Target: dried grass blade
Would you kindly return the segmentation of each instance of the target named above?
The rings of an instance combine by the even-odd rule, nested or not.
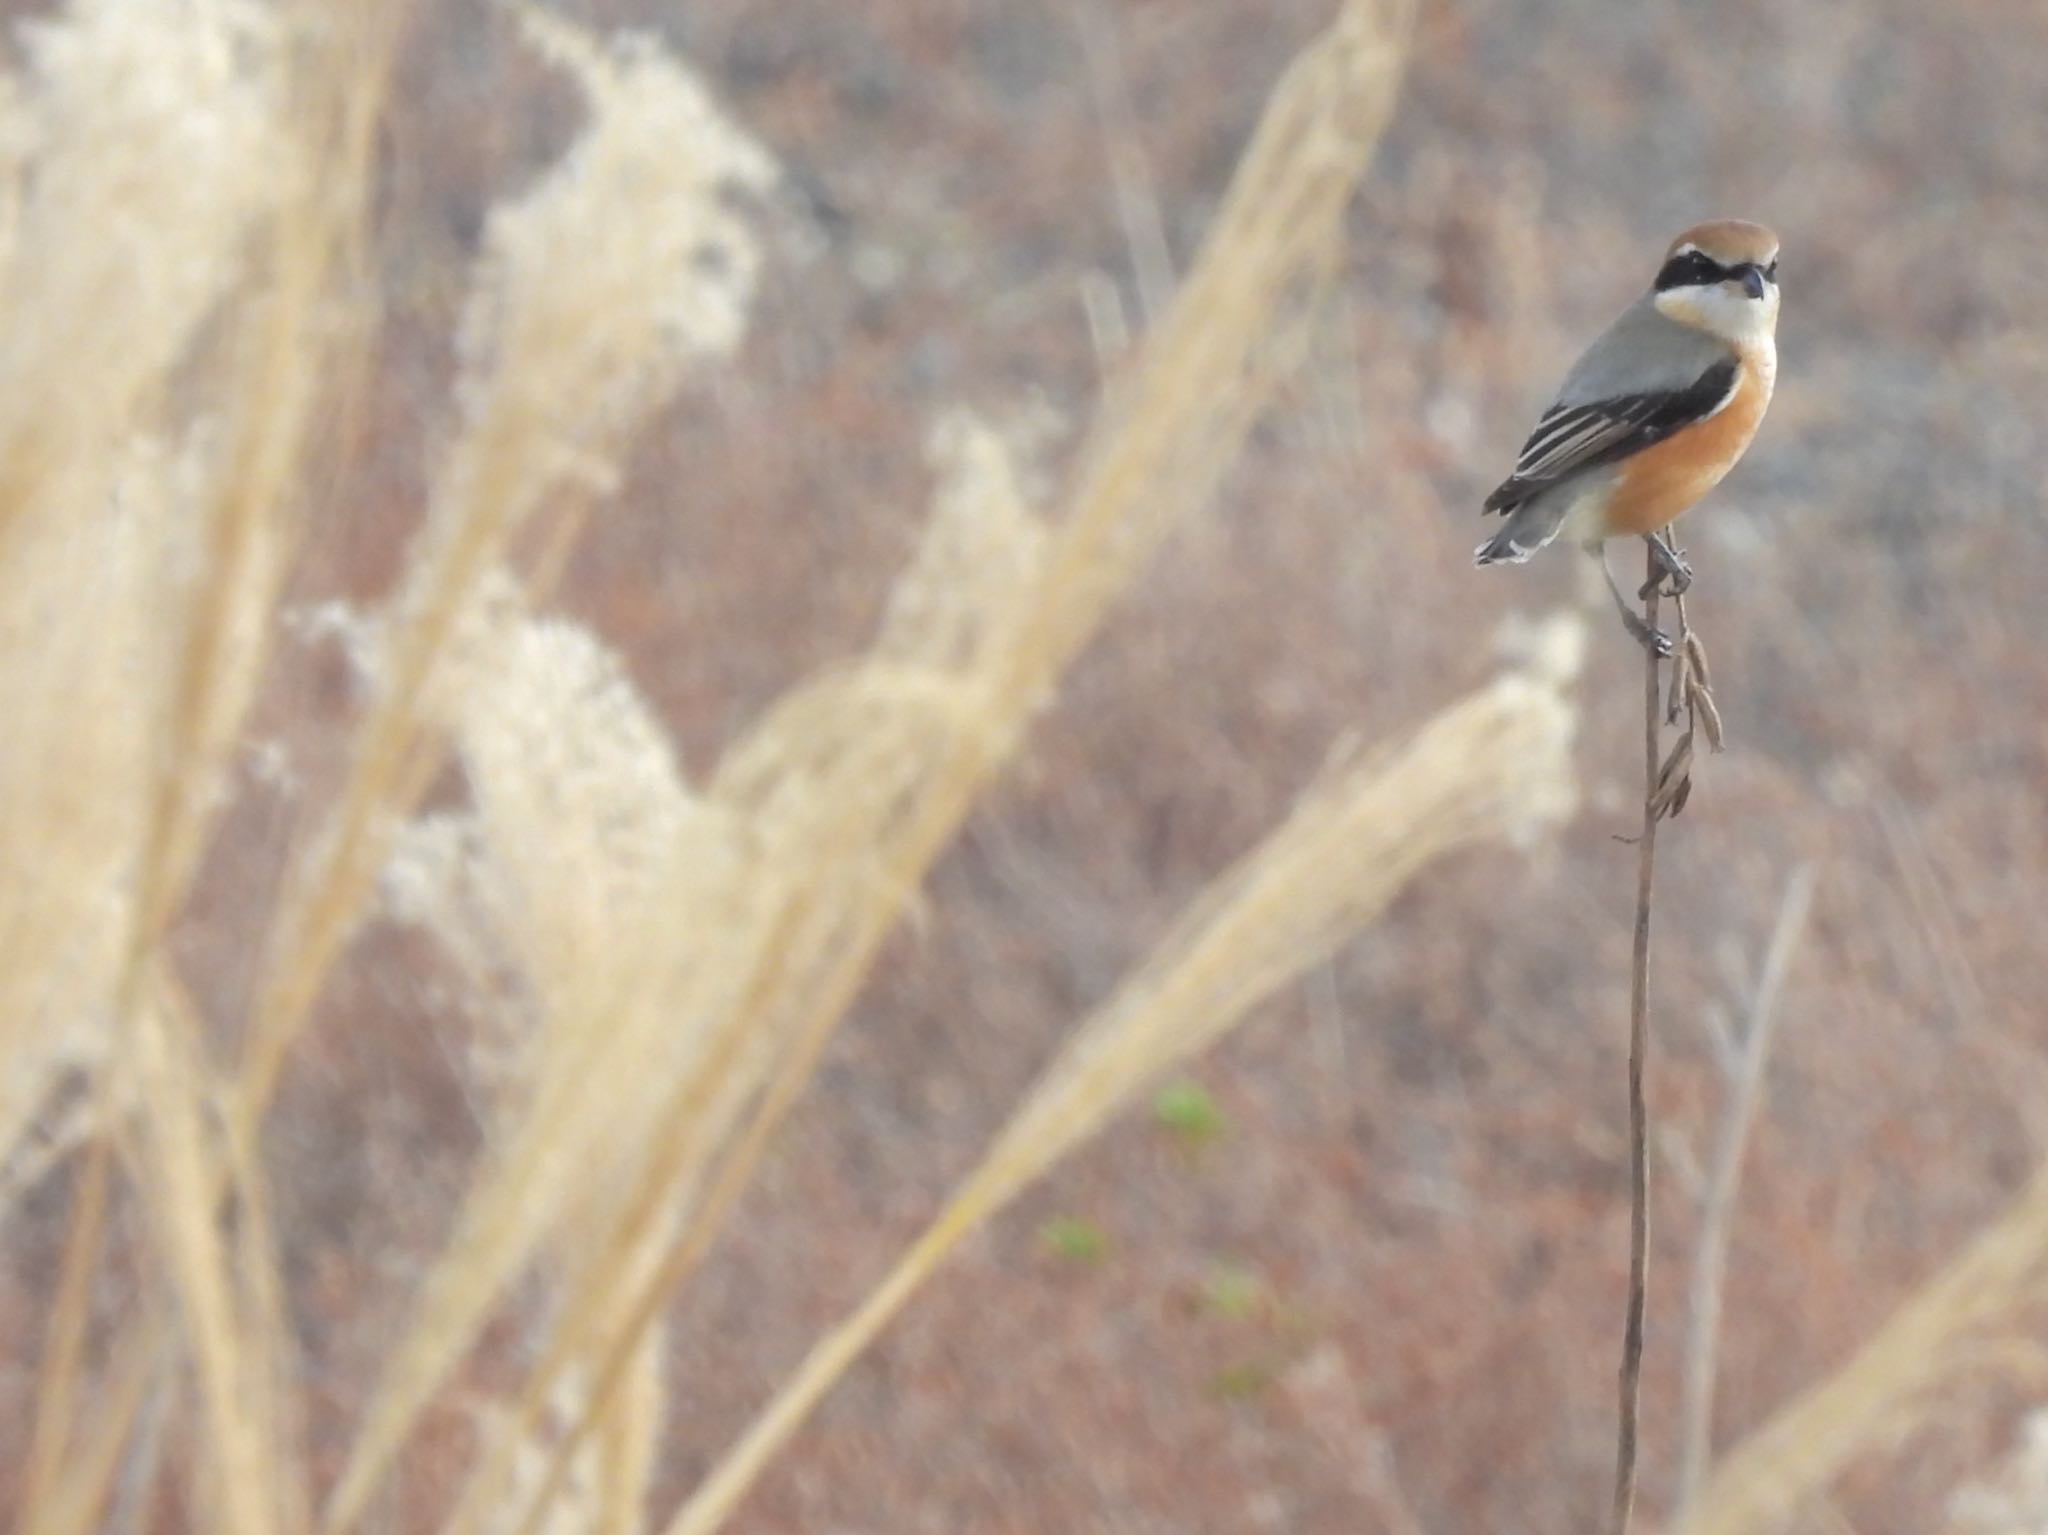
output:
[[[1904,1302],[1847,1363],[1800,1395],[1723,1457],[1688,1512],[1671,1527],[1670,1535],[1757,1535],[1782,1527],[1807,1501],[1823,1492],[1860,1450],[1877,1438],[1902,1432],[1927,1413],[1934,1389],[1953,1377],[1953,1359],[1988,1327],[2014,1318],[2035,1300],[2048,1254],[2048,1172],[2042,1172],[1992,1227]]]
[[[957,1242],[1103,1125],[1141,1087],[1209,1045],[1277,989],[1319,962],[1376,914],[1417,871],[1455,847],[1486,837],[1519,837],[1569,812],[1574,800],[1568,760],[1574,713],[1558,691],[1560,679],[1514,676],[1443,713],[1397,753],[1341,769],[1308,793],[1288,821],[1198,900],[1157,951],[1075,1035],[938,1217],[860,1308],[822,1340],[667,1527],[667,1535],[707,1535],[719,1526],[824,1394]]]
[[[440,702],[487,580],[499,571],[514,535],[552,498],[610,484],[618,451],[674,390],[687,362],[726,355],[742,335],[758,257],[722,196],[728,189],[766,186],[775,172],[766,155],[722,118],[687,71],[650,44],[603,45],[539,8],[513,7],[530,42],[582,87],[591,122],[563,159],[526,196],[494,209],[463,325],[465,423],[438,472],[431,508],[379,659],[376,702],[360,726],[347,780],[325,829],[293,867],[261,975],[238,1094],[242,1133],[267,1101],[286,1053],[364,906],[402,818],[417,801],[441,756]]]
[[[90,1311],[90,1282],[98,1268],[104,1239],[112,1150],[108,1135],[96,1136],[88,1151],[72,1207],[58,1285],[44,1332],[44,1355],[38,1377],[35,1428],[22,1503],[24,1529],[38,1529],[37,1511],[51,1494],[76,1432],[76,1405],[81,1395],[84,1345]]]
[[[653,1210],[679,1205],[715,1217],[695,1191],[737,1186],[929,868],[1158,536],[1205,498],[1288,365],[1341,247],[1341,213],[1388,112],[1408,15],[1406,3],[1355,1],[1283,81],[1199,265],[1133,383],[1105,414],[1069,515],[991,629],[964,648],[953,635],[939,657],[913,650],[821,679],[781,705],[722,764],[712,797],[762,838],[757,910],[740,929],[724,932],[717,970],[739,976],[738,996],[713,1009],[702,986],[668,1009],[671,1026],[710,1031],[700,1065],[675,1080],[662,1120],[708,1128],[681,1156],[654,1154],[633,1219],[612,1236],[613,1251],[643,1251]],[[401,1352],[400,1386],[372,1416],[328,1513],[334,1527],[347,1525],[451,1356],[456,1311],[439,1311]],[[429,1286],[459,1272],[463,1338],[520,1248],[501,1223],[478,1222],[495,1252],[459,1237]],[[617,1317],[644,1328],[653,1306],[644,1293],[623,1307],[606,1304],[605,1358],[623,1358],[632,1335],[617,1332]],[[585,1079],[592,1104],[623,1060],[637,1085],[647,1081],[645,1059],[604,1046],[612,1066]],[[543,1375],[523,1393],[529,1418],[549,1396]],[[580,1122],[589,1107],[558,1103],[558,1126]],[[581,1328],[591,1313],[583,1302],[564,1312],[564,1328]],[[683,1232],[678,1251],[694,1250],[709,1232]],[[564,1370],[573,1351],[556,1345],[546,1356]],[[594,1036],[615,1032],[610,1021],[584,1019]]]
[[[118,1475],[145,1403],[166,1382],[167,1337],[160,1317],[144,1316],[115,1344],[112,1363],[85,1440],[47,1499],[25,1504],[19,1528],[27,1535],[94,1535],[105,1530]]]
[[[207,1428],[200,1439],[207,1459],[200,1500],[225,1535],[288,1535],[309,1526],[303,1472],[291,1445],[295,1415],[284,1396],[282,1317],[247,1303],[234,1278],[246,1264],[224,1241],[220,1191],[239,1186],[221,1155],[222,1136],[208,1114],[209,1084],[198,1052],[194,1022],[170,980],[159,977],[132,1030],[140,1109],[138,1165],[153,1244],[168,1274],[182,1322],[180,1336],[191,1353]]]
[[[908,759],[889,770],[905,787],[880,800],[874,819],[830,823],[807,856],[817,873],[789,895],[775,952],[782,962],[756,1009],[723,1022],[726,1029],[764,1030],[778,1048],[750,1057],[761,1077],[744,1085],[757,1106],[714,1168],[692,1168],[691,1186],[737,1189],[865,978],[873,957],[941,851],[1148,554],[1177,521],[1203,504],[1299,355],[1342,248],[1342,213],[1390,112],[1412,10],[1406,0],[1352,0],[1329,30],[1294,62],[1276,90],[1191,277],[1130,378],[1113,390],[1085,459],[1069,516],[1057,526],[1024,600],[1011,606],[951,689],[971,701],[940,730],[921,722],[900,743]],[[848,746],[813,791],[859,804],[873,793],[849,762],[876,762],[888,740],[872,715],[855,720],[866,757]],[[749,762],[775,763],[784,742],[806,744],[777,717],[729,758],[719,784],[741,796]],[[667,1280],[686,1272],[710,1233],[691,1229],[655,1274]],[[661,1298],[650,1288],[622,1309],[633,1328],[647,1325]],[[715,1226],[729,1194],[714,1195],[692,1221]],[[630,1345],[631,1332],[604,1345],[609,1375]],[[621,1245],[639,1247],[642,1236],[622,1232]]]

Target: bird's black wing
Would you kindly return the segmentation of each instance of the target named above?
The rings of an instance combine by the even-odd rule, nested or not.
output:
[[[1737,384],[1738,360],[1731,357],[1708,368],[1692,384],[1677,390],[1633,393],[1591,402],[1554,406],[1545,413],[1523,447],[1512,475],[1488,496],[1484,510],[1506,512],[1575,473],[1629,457],[1714,414],[1728,401]]]

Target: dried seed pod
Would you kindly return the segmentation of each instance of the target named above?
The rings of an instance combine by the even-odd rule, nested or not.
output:
[[[1722,721],[1711,691],[1703,686],[1696,689],[1688,702],[1706,736],[1711,750],[1718,753],[1724,749],[1724,735]]]
[[[1693,729],[1689,726],[1682,734],[1661,768],[1651,800],[1652,811],[1660,818],[1675,814],[1690,788],[1690,770],[1693,758]]]
[[[1666,701],[1665,720],[1666,725],[1676,725],[1682,705],[1688,701],[1693,685],[1693,676],[1690,664],[1691,653],[1690,630],[1681,630],[1681,640],[1672,658],[1672,672]]]
[[[1712,690],[1712,680],[1705,647],[1697,632],[1688,627],[1683,634],[1683,647],[1690,671],[1696,675],[1702,688]]]

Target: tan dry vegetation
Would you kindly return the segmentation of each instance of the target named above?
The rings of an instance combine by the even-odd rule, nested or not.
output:
[[[678,49],[526,7],[478,13],[576,106],[542,169],[468,186],[478,226],[431,401],[389,359],[446,276],[419,268],[410,162],[379,160],[437,6],[84,0],[29,28],[0,98],[0,838],[0,1228],[21,1272],[0,1293],[12,1368],[0,1501],[20,1530],[711,1530],[948,1257],[962,1260],[932,1303],[984,1309],[975,1350],[1029,1372],[1046,1291],[962,1244],[1170,1070],[1344,966],[1363,1041],[1315,1020],[1319,1120],[1364,1122],[1353,1051],[1388,1050],[1378,1117],[1457,1151],[1380,1147],[1297,1213],[1333,1257],[1292,1262],[1317,1309],[1265,1295],[1274,1354],[1215,1378],[1293,1404],[1311,1451],[1286,1464],[1299,1529],[1485,1521],[1503,1499],[1546,1529],[1599,1502],[1605,1412],[1556,1406],[1577,1363],[1604,1404],[1613,1224],[1557,1165],[1610,1152],[1541,1079],[1480,1126],[1438,1091],[1463,1053],[1619,1070],[1543,1032],[1564,947],[1618,979],[1601,896],[1554,859],[1428,869],[1470,842],[1524,846],[1573,808],[1580,630],[1556,617],[1489,682],[1466,596],[1445,604],[1438,478],[1497,408],[1502,357],[1542,351],[1557,320],[1531,185],[1397,135],[1398,170],[1343,224],[1416,49],[1420,112],[1445,113],[1444,25],[1391,0],[1336,5],[1275,79],[1197,244],[1157,189],[1220,154],[1213,121],[1146,151],[1114,24],[1077,25],[1140,313],[1098,269],[1080,283],[1096,383],[1047,355],[1025,367],[1098,401],[1061,472],[1000,389],[891,405],[870,343],[900,249],[790,229],[793,172]],[[1736,1268],[1722,1328],[1752,1363],[1727,1388],[1747,1424],[1674,1529],[1760,1531],[1813,1507],[1857,1460],[2008,1367],[2041,1274],[2047,1218],[2034,1188],[1993,1225],[1846,1357],[1773,1416],[1755,1385],[1769,1299]],[[886,1135],[916,1197],[836,1260],[833,1199],[802,1199],[816,1074],[915,1000],[888,946],[906,926],[930,953],[966,947],[940,1005],[994,1054],[1036,959],[989,987],[986,954],[1050,946],[1068,978],[1039,1013],[1068,1032],[1030,1083],[1021,1056],[963,1131]],[[1822,963],[1867,931],[1914,934],[1914,966],[1959,1027],[1992,1008],[1967,907],[1939,862],[1974,833],[1913,822],[1881,768],[1899,725],[1851,678],[1817,710],[1865,708],[1862,756],[1833,765],[1833,797],[1862,821],[1793,820],[1823,875]],[[820,373],[867,446],[909,417],[929,435],[930,511],[889,481],[898,537],[805,589],[761,672],[733,615],[780,579],[726,579],[750,560],[804,561],[839,536],[801,420],[778,419],[749,328],[853,283],[870,294],[810,337],[779,333],[783,368]],[[699,532],[715,553],[685,591],[589,622],[575,609],[648,494],[647,455],[674,454],[654,518]],[[1796,1207],[1831,1187],[1783,1151],[1766,1105],[1756,1174],[1779,1264],[1817,1287],[1854,1279]],[[1708,930],[1754,933],[1752,852],[1679,870],[1669,962],[1692,997]],[[1114,923],[1057,892],[1073,807],[1111,808],[1083,837],[1154,849]],[[342,1063],[451,1081],[481,1145],[452,1163]],[[677,706],[656,633],[672,606],[711,615],[697,649],[750,683],[716,721]],[[1707,779],[1678,837],[1731,838],[1715,801],[1763,821],[1794,797],[1781,761],[1762,752]],[[1235,683],[1329,664],[1305,571],[1346,580],[1357,672],[1308,702]],[[1203,1400],[1179,1358],[1121,1371],[1124,1428]],[[326,1185],[369,1176],[413,1236],[359,1250]],[[1002,1399],[904,1373],[889,1410],[941,1429]],[[1114,808],[1161,773],[1211,795],[1195,831]],[[1683,1045],[1666,1078],[1672,1168],[1712,1096]],[[1266,1220],[1329,1149],[1239,1158]],[[419,451],[418,527],[398,544],[377,478],[408,442]],[[872,152],[898,155],[905,245],[944,225],[884,123]],[[1251,765],[1326,760],[1291,809],[1241,788]],[[1111,1525],[1177,1495],[1107,1477],[1078,1501]],[[327,567],[376,536],[401,549],[371,601]],[[391,975],[436,1014],[428,1068],[380,983]],[[751,1331],[791,1273],[817,1297],[767,1346]],[[749,494],[814,508],[798,539],[751,529]],[[817,103],[761,91],[763,112],[816,153]],[[963,831],[1002,870],[993,897],[944,861]],[[2025,332],[1972,357],[2022,385],[2038,363]],[[1717,623],[1736,685],[1770,693],[1745,633]],[[1238,583],[1258,624],[1219,629],[1195,602]],[[1530,951],[1494,919],[1586,909]],[[988,323],[1036,327],[1045,294],[1020,278]],[[1007,59],[958,19],[875,23],[907,49],[952,27]],[[1258,538],[1196,515],[1221,495],[1257,503]],[[1810,678],[1814,623],[1780,613],[1781,651]],[[1347,688],[1392,747],[1343,747]],[[1184,1495],[1220,1525],[1238,1521],[1200,1466]],[[1199,1462],[1230,1408],[1209,1401],[1178,1459]],[[1751,519],[1713,551],[1730,571],[1770,532]],[[1427,1221],[1449,1235],[1426,1268],[1397,1235]],[[1858,864],[1875,858],[1911,904],[1903,923]],[[1231,1112],[1278,1124],[1255,1069]],[[704,1340],[739,1305],[740,1369]],[[926,1080],[923,1040],[871,1096]],[[1331,506],[1373,542],[1316,544]],[[1885,577],[1849,555],[1820,595]],[[1522,1389],[1511,1351],[1533,1332],[1543,1353]],[[298,1149],[332,1125],[343,1168]],[[862,26],[804,11],[787,36]],[[1425,335],[1409,322],[1418,283],[1439,312]],[[346,660],[314,686],[323,636]],[[1827,417],[1794,383],[1793,422]]]
[[[1070,516],[1049,530],[1025,507],[999,440],[967,421],[950,429],[951,488],[867,658],[802,686],[729,751],[704,793],[690,791],[618,663],[582,628],[527,613],[585,501],[608,491],[618,451],[689,366],[723,357],[740,337],[757,255],[725,197],[767,185],[770,165],[651,44],[604,45],[533,11],[521,23],[584,92],[591,120],[553,173],[491,216],[459,345],[458,420],[400,589],[383,614],[351,625],[366,701],[343,782],[282,884],[235,1064],[217,1067],[161,949],[199,837],[193,821],[229,789],[226,754],[267,641],[308,414],[328,361],[311,329],[348,327],[343,263],[362,187],[363,120],[388,34],[337,35],[308,17],[224,6],[180,39],[173,8],[153,34],[89,8],[38,33],[25,130],[37,175],[17,236],[39,257],[117,212],[143,233],[191,230],[184,285],[137,289],[132,317],[96,304],[113,270],[58,260],[80,294],[19,292],[16,464],[8,527],[19,701],[13,866],[34,880],[9,891],[19,1034],[10,1143],[44,1110],[62,1068],[85,1079],[69,1139],[92,1148],[51,1337],[24,1528],[61,1527],[105,1503],[121,1461],[118,1442],[87,1444],[85,1298],[116,1143],[147,1225],[138,1283],[168,1291],[102,1390],[134,1402],[145,1368],[171,1371],[203,1404],[189,1504],[229,1531],[305,1528],[310,1495],[295,1443],[294,1368],[255,1140],[286,1057],[393,852],[393,910],[436,930],[498,1011],[490,1151],[408,1329],[394,1344],[323,1523],[346,1529],[515,1278],[543,1263],[552,1292],[530,1380],[489,1432],[454,1527],[494,1523],[532,1499],[519,1472],[556,1438],[554,1491],[597,1528],[637,1528],[663,1416],[657,1309],[708,1237],[926,867],[1172,519],[1202,502],[1261,406],[1328,277],[1338,216],[1391,100],[1398,23],[1361,4],[1295,70],[1211,250],[1089,451]],[[1306,890],[1310,908],[1266,940],[1325,947],[1445,845],[1550,819],[1565,807],[1561,678],[1487,699],[1476,722],[1452,715],[1400,767],[1326,806],[1307,859],[1283,838],[1254,892]],[[246,375],[222,364],[220,414],[276,410],[228,438],[211,484],[202,417],[182,455],[159,446],[173,369],[196,366],[201,325],[272,327]],[[303,48],[335,113],[303,144],[285,136],[287,78]],[[475,808],[406,822],[451,739]],[[1383,837],[1365,899],[1317,902],[1314,877],[1365,849]],[[68,308],[108,324],[61,361],[43,335]],[[1139,1080],[1170,1040],[1163,1006],[1125,1056]],[[230,294],[263,234],[279,291]],[[218,112],[188,125],[149,68]],[[515,575],[521,533],[543,511],[557,524]],[[1255,996],[1281,978],[1246,957],[1237,984]],[[45,1044],[102,1018],[105,1044]],[[93,699],[105,736],[75,731],[80,696]],[[120,119],[69,121],[87,94]],[[144,182],[175,198],[161,209],[135,205]],[[1098,1086],[1069,1137],[1108,1107]],[[225,1243],[218,1209],[244,1207]],[[89,476],[129,453],[117,480]]]

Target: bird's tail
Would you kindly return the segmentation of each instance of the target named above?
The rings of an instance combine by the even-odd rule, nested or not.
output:
[[[1538,495],[1507,512],[1500,530],[1475,550],[1474,565],[1483,566],[1495,563],[1522,563],[1554,539],[1562,527],[1569,502],[1558,496]]]

